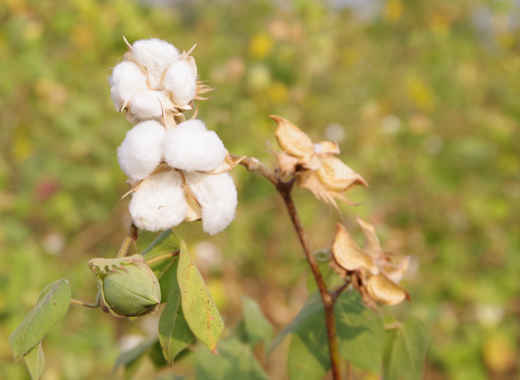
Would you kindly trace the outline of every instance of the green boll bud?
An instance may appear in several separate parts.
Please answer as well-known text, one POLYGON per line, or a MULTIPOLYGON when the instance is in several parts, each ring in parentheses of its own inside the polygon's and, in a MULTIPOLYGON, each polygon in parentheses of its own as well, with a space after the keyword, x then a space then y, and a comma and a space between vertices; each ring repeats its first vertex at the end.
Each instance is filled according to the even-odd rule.
POLYGON ((115 315, 128 317, 144 315, 154 310, 161 300, 161 292, 158 279, 140 255, 136 255, 122 259, 94 259, 89 263, 94 272, 98 275, 100 288, 105 306, 115 315))

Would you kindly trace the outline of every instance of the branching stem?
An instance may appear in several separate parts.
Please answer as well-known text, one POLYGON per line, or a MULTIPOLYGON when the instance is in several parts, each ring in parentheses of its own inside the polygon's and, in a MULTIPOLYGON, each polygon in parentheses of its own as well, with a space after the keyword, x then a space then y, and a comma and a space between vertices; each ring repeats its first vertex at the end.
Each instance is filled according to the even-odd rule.
POLYGON ((146 261, 147 266, 148 265, 168 259, 172 258, 178 255, 180 252, 181 251, 177 250, 176 251, 166 254, 154 257, 146 261))
POLYGON ((91 304, 77 299, 72 298, 70 302, 72 303, 70 304, 74 304, 89 308, 98 308, 100 305, 100 298, 101 294, 98 292, 95 303, 91 304))
POLYGON ((292 191, 294 183, 294 179, 286 182, 281 179, 277 171, 274 171, 266 167, 262 162, 252 157, 248 157, 239 163, 250 171, 260 174, 268 180, 274 185, 281 196, 286 206, 292 223, 315 281, 319 290, 320 296, 324 306, 325 317, 332 374, 333 380, 341 380, 340 359, 334 311, 335 302, 340 293, 349 285, 347 284, 341 287, 332 294, 328 291, 327 287, 316 261, 312 254, 306 239, 305 233, 292 197, 292 191))

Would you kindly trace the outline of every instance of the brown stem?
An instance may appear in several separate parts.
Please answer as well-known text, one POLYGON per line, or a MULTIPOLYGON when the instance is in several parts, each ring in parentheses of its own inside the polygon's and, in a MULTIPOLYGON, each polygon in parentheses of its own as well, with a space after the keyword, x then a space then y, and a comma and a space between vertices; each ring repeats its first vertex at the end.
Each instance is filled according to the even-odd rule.
POLYGON ((308 263, 310 267, 319 290, 324 307, 330 359, 333 380, 341 380, 340 367, 340 360, 334 311, 335 298, 328 292, 325 282, 313 255, 312 255, 307 242, 304 231, 291 195, 292 183, 279 183, 277 188, 281 195, 287 208, 291 221, 298 236, 301 245, 308 263))
POLYGON ((239 163, 248 170, 262 175, 274 185, 282 197, 303 250, 307 261, 310 267, 315 281, 318 287, 320 295, 324 308, 330 359, 333 380, 341 380, 340 364, 340 360, 334 311, 335 302, 340 293, 345 289, 347 285, 340 287, 332 296, 327 289, 326 285, 315 259, 310 250, 306 239, 304 230, 300 220, 291 194, 294 183, 294 177, 290 182, 285 182, 281 179, 277 170, 274 171, 265 166, 261 161, 253 157, 247 157, 239 163))
MULTIPOLYGON (((252 157, 247 157, 240 161, 240 165, 244 166, 247 170, 258 173, 264 177, 271 182, 274 186, 278 187, 280 181, 276 173, 267 167, 260 161, 256 158, 252 157)), ((233 156, 233 158, 237 158, 237 156, 233 156)))

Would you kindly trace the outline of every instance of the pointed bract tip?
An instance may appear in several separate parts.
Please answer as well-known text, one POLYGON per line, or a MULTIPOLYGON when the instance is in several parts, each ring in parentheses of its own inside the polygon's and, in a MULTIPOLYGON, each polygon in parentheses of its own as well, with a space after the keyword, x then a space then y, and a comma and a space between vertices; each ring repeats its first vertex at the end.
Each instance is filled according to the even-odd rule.
POLYGON ((132 49, 132 45, 129 42, 125 35, 122 35, 122 38, 125 43, 128 47, 130 49, 132 49))
POLYGON ((288 121, 286 119, 282 117, 277 115, 272 114, 268 116, 270 118, 276 122, 279 123, 288 121))

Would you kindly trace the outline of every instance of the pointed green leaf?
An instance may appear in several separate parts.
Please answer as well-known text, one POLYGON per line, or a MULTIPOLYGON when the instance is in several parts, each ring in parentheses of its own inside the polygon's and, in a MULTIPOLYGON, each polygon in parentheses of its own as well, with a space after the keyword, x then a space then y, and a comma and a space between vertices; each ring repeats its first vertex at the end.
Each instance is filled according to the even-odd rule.
MULTIPOLYGON (((354 292, 345 292, 339 297, 335 306, 336 327, 339 344, 340 353, 343 358, 351 362, 354 366, 376 372, 380 371, 383 348, 383 337, 384 332, 382 320, 376 313, 366 308, 362 303, 360 296, 354 292)), ((330 368, 327 336, 323 309, 321 301, 318 295, 313 295, 295 318, 275 339, 272 345, 271 350, 288 334, 297 334, 310 353, 320 362, 323 368, 330 368)))
POLYGON ((302 329, 305 322, 312 318, 315 315, 322 313, 323 308, 319 294, 311 295, 305 304, 293 320, 275 337, 269 348, 269 352, 271 352, 282 342, 285 337, 291 333, 296 332, 302 329))
POLYGON ((169 283, 164 285, 167 287, 167 302, 162 312, 159 323, 159 339, 164 357, 170 365, 173 361, 178 353, 195 341, 195 337, 191 331, 183 315, 181 304, 181 296, 179 287, 176 276, 179 260, 175 259, 173 263, 165 275, 165 280, 169 283))
POLYGON ((157 342, 157 338, 152 338, 142 342, 135 347, 123 352, 122 351, 116 360, 113 369, 114 373, 119 367, 123 367, 128 368, 146 354, 147 354, 151 347, 157 342))
POLYGON ((165 359, 162 350, 162 348, 159 341, 156 341, 152 346, 148 352, 148 356, 151 361, 156 369, 159 369, 164 367, 168 365, 168 364, 165 359))
POLYGON ((378 313, 368 308, 364 305, 360 295, 356 292, 345 292, 342 296, 338 298, 335 310, 340 353, 344 359, 348 360, 356 367, 372 371, 377 373, 381 370, 384 345, 384 327, 382 318, 378 313))
POLYGON ((44 353, 42 348, 42 344, 41 342, 34 347, 24 356, 24 360, 32 380, 39 380, 44 371, 45 365, 45 360, 44 353))
POLYGON ((385 352, 383 366, 383 375, 386 380, 419 380, 423 378, 424 365, 429 344, 429 339, 424 324, 418 320, 410 319, 405 322, 397 324, 396 328, 386 331, 385 348, 385 352))
POLYGON ((224 327, 223 321, 205 283, 203 278, 194 263, 194 259, 192 255, 187 249, 185 243, 181 240, 181 250, 177 272, 178 284, 181 291, 181 301, 183 314, 192 332, 212 350, 214 350, 224 327))
POLYGON ((322 380, 328 370, 316 357, 305 343, 301 339, 298 335, 292 335, 288 356, 288 374, 290 380, 322 380))
POLYGON ((71 290, 68 280, 63 279, 55 282, 47 286, 42 293, 35 307, 28 313, 23 321, 9 337, 9 342, 16 358, 23 356, 40 342, 52 327, 64 317, 68 309, 71 298, 71 290))
POLYGON ((166 251, 173 251, 179 248, 179 241, 177 235, 170 229, 163 231, 149 244, 139 253, 142 255, 146 255, 152 251, 152 250, 157 251, 165 252, 166 251))
POLYGON ((259 306, 255 301, 248 297, 243 297, 242 300, 244 319, 244 326, 249 342, 253 345, 260 341, 268 342, 272 339, 273 333, 273 328, 270 322, 266 319, 259 306))
POLYGON ((249 347, 235 339, 230 339, 220 343, 218 347, 218 354, 212 354, 208 349, 203 348, 196 352, 196 380, 228 380, 232 379, 263 380, 268 380, 267 376, 255 358, 249 347))

